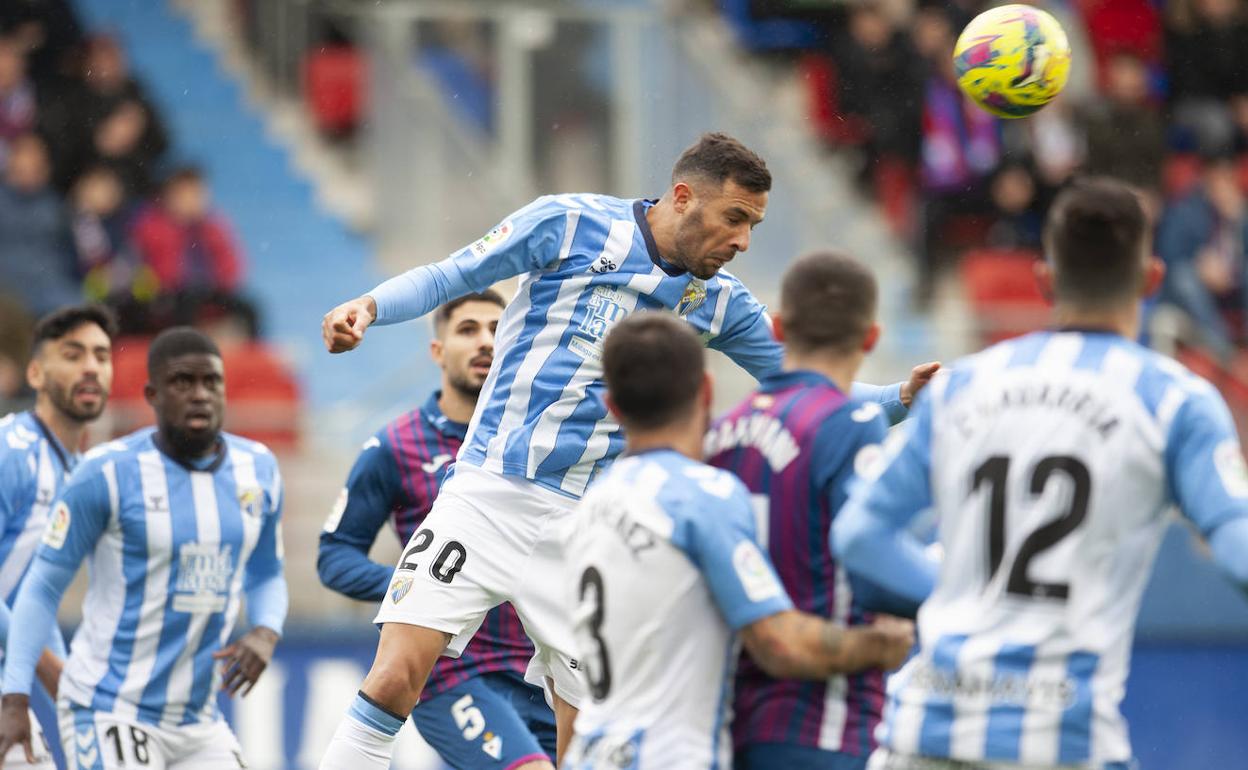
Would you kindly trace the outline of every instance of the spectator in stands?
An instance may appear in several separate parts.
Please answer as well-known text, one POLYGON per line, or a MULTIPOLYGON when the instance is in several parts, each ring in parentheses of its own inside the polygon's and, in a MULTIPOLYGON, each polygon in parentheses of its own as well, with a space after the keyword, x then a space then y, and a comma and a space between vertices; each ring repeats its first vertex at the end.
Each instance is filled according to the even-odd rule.
POLYGON ((944 231, 950 220, 969 215, 983 214, 987 208, 987 179, 1001 160, 1002 148, 998 120, 964 97, 957 85, 952 56, 956 37, 945 13, 928 14, 922 49, 930 52, 932 70, 925 87, 922 123, 922 147, 920 169, 923 204, 922 262, 920 279, 921 299, 930 295, 937 268, 951 256, 944 231))
POLYGON ((128 63, 123 50, 116 40, 108 36, 97 36, 88 41, 83 69, 83 88, 75 108, 87 129, 93 129, 110 118, 119 107, 127 103, 136 103, 143 108, 146 119, 138 145, 147 158, 158 158, 167 150, 168 141, 161 117, 137 80, 131 76, 128 63))
POLYGON ((166 180, 157 200, 139 214, 132 228, 132 237, 141 259, 155 273, 160 293, 167 296, 201 297, 209 295, 232 295, 237 292, 243 276, 243 261, 236 243, 225 221, 211 209, 210 192, 199 169, 187 167, 176 171, 166 180))
POLYGON ((1184 130, 1188 142, 1204 153, 1224 152, 1234 145, 1236 128, 1230 102, 1248 100, 1248 22, 1238 0, 1173 0, 1169 3, 1166 46, 1167 71, 1170 81, 1170 100, 1176 124, 1184 130))
POLYGON ((69 0, 3 0, 0 4, 0 32, 17 40, 27 56, 30 75, 40 88, 64 76, 73 69, 72 61, 82 39, 82 32, 69 0))
POLYGON ((153 190, 153 175, 163 151, 163 145, 147 145, 151 117, 144 102, 132 99, 123 99, 115 104, 92 129, 88 144, 79 148, 77 153, 62 170, 62 186, 66 189, 84 168, 95 165, 103 165, 112 168, 121 180, 128 199, 148 196, 153 190))
POLYGON ((17 290, 19 298, 33 315, 41 316, 63 305, 82 301, 75 274, 75 256, 67 217, 62 201, 50 185, 50 166, 44 141, 34 134, 25 134, 11 143, 5 170, 4 183, 0 185, 0 287, 17 290))
POLYGON ((1172 204, 1163 214, 1156 237, 1156 250, 1167 264, 1167 278, 1163 299, 1183 311, 1194 321, 1195 330, 1222 360, 1229 360, 1238 345, 1247 338, 1248 322, 1248 226, 1243 195, 1237 182, 1235 166, 1229 158, 1219 158, 1208 163, 1200 186, 1190 194, 1172 204))
POLYGON ((1144 61, 1134 53, 1123 50, 1109 57, 1105 65, 1105 90, 1102 98, 1092 101, 1081 112, 1080 116, 1087 140, 1086 168, 1087 173, 1117 177, 1155 195, 1160 188, 1161 167, 1165 152, 1165 126, 1157 106, 1150 99, 1149 73, 1144 61))
POLYGON ((34 394, 26 382, 25 371, 33 341, 33 328, 35 320, 16 298, 0 293, 0 416, 33 406, 34 394))
POLYGON ((26 75, 25 56, 18 42, 10 38, 0 38, 0 164, 4 164, 9 142, 34 129, 36 118, 36 105, 34 89, 26 75))
POLYGON ((872 159, 881 157, 898 158, 914 163, 918 159, 923 83, 927 73, 908 36, 896 28, 877 0, 868 0, 852 7, 846 29, 832 38, 832 54, 839 72, 839 106, 842 113, 859 121, 866 128, 866 150, 872 159))
POLYGON ((992 249, 1039 252, 1041 248, 1041 238, 1044 220, 1044 213, 1040 204, 1039 186, 1034 173, 1028 165, 1020 161, 1012 160, 1002 164, 995 173, 990 184, 991 222, 985 237, 985 245, 992 249))

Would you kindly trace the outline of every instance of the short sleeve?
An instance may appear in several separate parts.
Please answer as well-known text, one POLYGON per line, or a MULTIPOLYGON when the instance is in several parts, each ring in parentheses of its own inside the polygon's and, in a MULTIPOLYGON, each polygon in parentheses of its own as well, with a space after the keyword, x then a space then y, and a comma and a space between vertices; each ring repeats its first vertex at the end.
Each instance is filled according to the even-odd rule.
POLYGON ((74 473, 54 505, 37 553, 40 558, 75 570, 89 552, 93 550, 114 512, 117 485, 115 462, 107 461, 84 464, 74 473))
POLYGON ((1232 418, 1222 398, 1210 389, 1190 395, 1177 413, 1171 426, 1165 454, 1166 468, 1172 497, 1182 511, 1206 536, 1220 525, 1234 518, 1248 516, 1248 470, 1232 418))
POLYGON ((792 608, 792 603, 779 580, 769 559, 756 542, 752 509, 744 485, 728 474, 717 471, 714 477, 699 479, 691 489, 694 493, 689 503, 691 509, 687 524, 685 551, 702 573, 721 612, 731 628, 739 629, 763 618, 792 608))

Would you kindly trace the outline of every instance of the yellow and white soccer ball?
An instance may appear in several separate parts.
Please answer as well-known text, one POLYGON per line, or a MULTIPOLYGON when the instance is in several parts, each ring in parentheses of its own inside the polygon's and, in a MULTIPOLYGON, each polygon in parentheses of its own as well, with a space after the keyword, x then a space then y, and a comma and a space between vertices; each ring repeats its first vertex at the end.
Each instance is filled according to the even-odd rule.
POLYGON ((987 10, 971 21, 960 35, 954 51, 954 66, 959 87, 987 112, 1005 118, 1019 118, 1033 114, 1057 96, 1066 84, 1069 72, 1071 51, 1065 32, 1057 20, 1045 11, 1023 4, 1011 4, 987 10))

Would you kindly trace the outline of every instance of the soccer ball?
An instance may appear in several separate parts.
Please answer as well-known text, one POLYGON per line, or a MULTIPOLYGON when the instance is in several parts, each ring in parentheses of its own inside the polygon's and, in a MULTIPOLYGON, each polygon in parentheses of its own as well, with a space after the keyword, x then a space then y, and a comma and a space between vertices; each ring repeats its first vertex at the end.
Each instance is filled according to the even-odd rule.
POLYGON ((969 23, 958 39, 954 53, 954 66, 959 88, 984 109, 1001 118, 1021 118, 1036 112, 1058 95, 1067 82, 1071 52, 1065 31, 1050 14, 1028 5, 1013 4, 997 7, 983 12, 969 23))

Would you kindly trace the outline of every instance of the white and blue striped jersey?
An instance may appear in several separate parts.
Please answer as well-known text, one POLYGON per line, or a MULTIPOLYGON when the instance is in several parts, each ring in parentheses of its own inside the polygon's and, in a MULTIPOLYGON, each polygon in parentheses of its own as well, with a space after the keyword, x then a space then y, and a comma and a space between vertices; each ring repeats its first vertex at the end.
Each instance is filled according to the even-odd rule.
POLYGON ((78 459, 77 455, 68 451, 31 411, 9 414, 0 421, 0 601, 11 606, 43 533, 53 504, 78 459))
MULTIPOLYGON (((662 259, 645 217, 650 202, 587 194, 544 196, 511 215, 481 239, 439 263, 422 266, 383 283, 369 293, 377 305, 377 325, 417 318, 450 299, 486 289, 503 279, 521 275, 518 291, 500 318, 495 341, 496 356, 457 460, 505 475, 521 476, 564 495, 580 497, 591 479, 622 451, 625 437, 605 406, 601 359, 603 340, 613 326, 630 313, 644 310, 674 312, 691 324, 709 347, 720 350, 757 378, 779 370, 783 354, 764 307, 726 270, 704 281, 662 259)), ((899 399, 900 384, 882 388, 855 383, 855 396, 880 403, 892 422, 900 421, 906 410, 899 399)))
POLYGON ((892 679, 880 741, 897 753, 970 761, 996 761, 1038 766, 1100 767, 1130 761, 1131 747, 1120 711, 1137 611, 1173 505, 1207 535, 1248 515, 1248 474, 1229 411, 1213 387, 1175 362, 1110 332, 1057 331, 1036 333, 999 344, 954 365, 930 384, 906 428, 890 443, 875 482, 857 491, 842 514, 866 514, 897 529, 920 511, 934 506, 945 556, 935 589, 919 613, 920 653, 892 679))
POLYGON ((661 261, 646 222, 646 202, 595 195, 544 196, 512 216, 484 238, 451 258, 474 288, 482 289, 503 278, 523 273, 517 294, 501 316, 495 341, 496 360, 482 391, 459 460, 503 474, 522 476, 561 493, 579 497, 595 474, 623 449, 623 431, 607 412, 601 358, 603 341, 610 329, 626 315, 639 310, 673 311, 687 320, 712 348, 720 349, 757 377, 778 368, 782 356, 763 308, 735 277, 725 271, 704 281, 661 261))
POLYGON ((89 451, 58 500, 36 558, 73 571, 87 558, 90 582, 83 606, 83 622, 74 638, 60 685, 60 696, 81 706, 169 728, 219 719, 216 698, 222 677, 211 655, 223 647, 231 634, 245 589, 282 571, 281 535, 282 485, 275 457, 261 444, 223 433, 224 451, 201 470, 186 466, 159 451, 153 440, 154 432, 147 428, 89 451))
POLYGON ((736 630, 793 606, 766 555, 756 542, 755 520, 747 488, 732 474, 691 460, 671 450, 656 450, 618 460, 590 489, 578 508, 565 550, 570 556, 578 654, 592 698, 583 703, 575 723, 575 736, 565 766, 579 770, 614 768, 731 768, 732 741, 729 726, 734 674, 740 651, 736 630))

